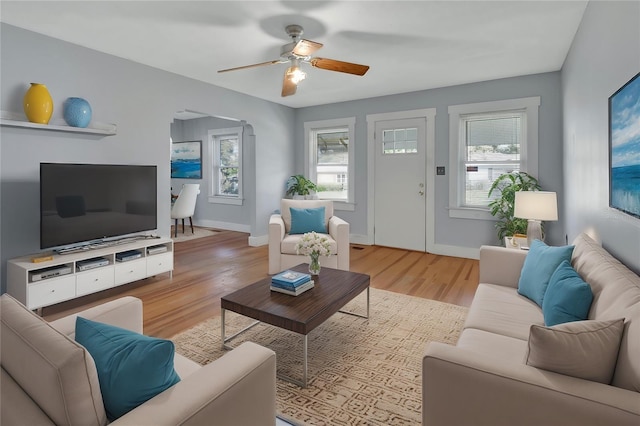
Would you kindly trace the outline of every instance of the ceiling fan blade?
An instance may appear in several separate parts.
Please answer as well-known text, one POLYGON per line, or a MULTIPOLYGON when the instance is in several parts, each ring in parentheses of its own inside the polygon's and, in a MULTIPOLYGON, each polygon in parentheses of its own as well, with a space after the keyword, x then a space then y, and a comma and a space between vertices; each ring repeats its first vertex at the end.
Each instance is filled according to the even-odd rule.
POLYGON ((281 95, 283 97, 289 96, 295 94, 297 89, 297 85, 294 83, 286 71, 283 79, 283 83, 281 95))
POLYGON ((278 64, 288 62, 280 59, 277 60, 275 60, 259 63, 243 66, 232 68, 220 70, 217 72, 220 73, 239 70, 269 65, 278 64))
POLYGON ((306 57, 304 56, 309 56, 322 47, 323 47, 323 44, 309 40, 301 39, 292 50, 292 53, 296 55, 306 57))
POLYGON ((309 61, 312 66, 315 67, 327 70, 340 72, 352 74, 361 76, 365 74, 368 70, 369 66, 335 60, 331 59, 321 58, 316 57, 309 61))

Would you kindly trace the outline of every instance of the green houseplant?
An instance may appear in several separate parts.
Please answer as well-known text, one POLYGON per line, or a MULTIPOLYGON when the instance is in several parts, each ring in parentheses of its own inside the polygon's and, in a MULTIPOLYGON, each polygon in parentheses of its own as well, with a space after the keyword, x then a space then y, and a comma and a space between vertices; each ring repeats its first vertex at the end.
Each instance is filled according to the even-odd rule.
POLYGON ((318 188, 316 184, 302 175, 293 175, 287 180, 286 189, 286 195, 294 197, 299 196, 305 197, 311 195, 312 192, 316 192, 318 188))
POLYGON ((498 196, 489 203, 490 212, 498 221, 495 226, 499 240, 502 242, 505 236, 513 236, 517 234, 526 234, 528 222, 528 220, 514 217, 515 197, 515 193, 519 191, 529 191, 541 189, 537 179, 525 172, 514 172, 502 174, 494 181, 488 193, 490 198, 495 194, 498 196))

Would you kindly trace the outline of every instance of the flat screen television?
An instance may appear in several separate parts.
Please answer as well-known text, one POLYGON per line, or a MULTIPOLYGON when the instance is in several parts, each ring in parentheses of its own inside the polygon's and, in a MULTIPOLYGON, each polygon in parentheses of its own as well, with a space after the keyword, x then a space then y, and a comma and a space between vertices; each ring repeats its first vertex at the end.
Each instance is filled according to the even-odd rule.
POLYGON ((40 163, 40 244, 42 249, 68 247, 157 229, 157 166, 143 165, 75 164, 60 163, 40 163))

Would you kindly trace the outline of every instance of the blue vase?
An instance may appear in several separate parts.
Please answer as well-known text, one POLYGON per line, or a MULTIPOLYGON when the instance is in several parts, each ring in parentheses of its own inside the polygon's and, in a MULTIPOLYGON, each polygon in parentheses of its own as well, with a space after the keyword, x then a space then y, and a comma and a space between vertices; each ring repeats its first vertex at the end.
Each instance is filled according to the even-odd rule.
POLYGON ((84 128, 88 126, 91 120, 92 114, 91 106, 85 99, 76 97, 70 97, 63 103, 63 117, 69 126, 84 128))

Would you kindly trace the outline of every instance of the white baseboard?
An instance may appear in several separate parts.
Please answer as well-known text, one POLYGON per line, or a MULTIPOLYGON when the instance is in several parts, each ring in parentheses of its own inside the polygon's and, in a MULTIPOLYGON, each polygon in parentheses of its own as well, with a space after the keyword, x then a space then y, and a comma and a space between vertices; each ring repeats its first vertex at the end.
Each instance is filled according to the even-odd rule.
MULTIPOLYGON (((474 248, 454 246, 449 245, 435 244, 429 252, 433 254, 472 259, 479 259, 479 248, 474 248)), ((248 240, 248 244, 253 247, 263 246, 268 244, 268 235, 264 235, 260 236, 250 236, 248 240)), ((350 244, 373 245, 367 235, 350 234, 350 244)), ((213 226, 222 229, 229 229, 227 228, 222 228, 219 226, 213 226)), ((247 231, 239 231, 243 233, 247 231)))
MULTIPOLYGON (((454 246, 438 244, 434 244, 428 252, 434 254, 456 257, 474 259, 479 259, 479 248, 474 248, 454 246)), ((350 244, 373 245, 373 238, 369 238, 368 235, 350 234, 350 244)))
MULTIPOLYGON (((261 236, 249 236, 249 245, 253 247, 263 246, 264 245, 268 245, 268 235, 261 236)), ((350 243, 355 244, 368 245, 372 245, 368 242, 368 238, 364 235, 358 235, 350 234, 350 243)))
POLYGON ((350 234, 350 243, 353 244, 368 245, 372 245, 373 243, 369 238, 367 235, 354 234, 350 234))
POLYGON ((239 232, 250 233, 250 226, 248 225, 208 220, 198 220, 194 221, 194 225, 199 226, 211 228, 227 230, 239 232))
POLYGON ((249 237, 248 242, 249 246, 256 247, 267 245, 268 245, 268 235, 265 235, 256 237, 251 236, 249 237))
POLYGON ((439 244, 435 244, 429 252, 433 254, 464 258, 473 259, 479 260, 479 248, 474 248, 455 246, 445 245, 439 244))

